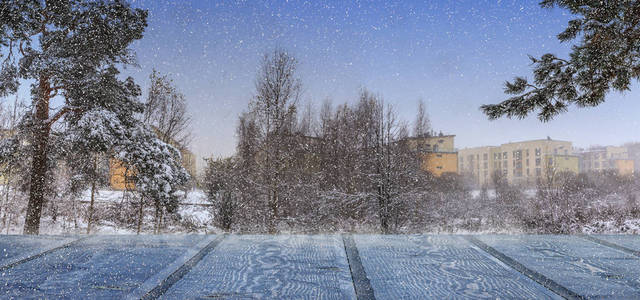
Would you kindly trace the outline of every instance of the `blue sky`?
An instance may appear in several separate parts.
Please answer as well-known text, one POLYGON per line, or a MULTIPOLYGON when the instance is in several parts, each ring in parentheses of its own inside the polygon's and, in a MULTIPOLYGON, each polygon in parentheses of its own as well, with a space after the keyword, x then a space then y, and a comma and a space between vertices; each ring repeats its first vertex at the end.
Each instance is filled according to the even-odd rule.
POLYGON ((235 127, 238 114, 245 109, 254 92, 254 80, 259 61, 264 53, 281 46, 300 60, 299 74, 304 86, 303 101, 310 101, 317 107, 328 97, 335 104, 353 101, 362 87, 378 93, 395 106, 400 118, 412 122, 419 99, 425 99, 434 129, 457 135, 457 148, 505 143, 511 141, 550 137, 573 141, 575 146, 615 144, 638 140, 640 105, 638 88, 625 94, 611 94, 605 104, 596 108, 574 109, 550 122, 542 123, 536 119, 488 121, 479 109, 480 105, 504 100, 503 83, 517 75, 531 75, 527 53, 536 56, 549 52, 566 56, 570 45, 559 43, 555 37, 572 17, 559 9, 542 9, 533 1, 330 1, 181 1, 135 0, 133 6, 150 9, 149 25, 144 38, 133 45, 138 57, 139 67, 126 69, 146 91, 148 75, 153 68, 172 75, 177 85, 187 97, 194 120, 193 150, 201 157, 232 155, 235 145, 235 127))

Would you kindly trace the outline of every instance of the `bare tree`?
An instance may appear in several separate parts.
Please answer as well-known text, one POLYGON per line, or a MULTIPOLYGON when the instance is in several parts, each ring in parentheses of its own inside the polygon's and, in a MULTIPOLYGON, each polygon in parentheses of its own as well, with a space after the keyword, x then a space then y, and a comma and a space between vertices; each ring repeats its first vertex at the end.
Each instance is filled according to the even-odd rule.
POLYGON ((315 123, 314 120, 312 102, 307 102, 304 106, 299 122, 297 130, 301 135, 305 136, 309 136, 314 131, 314 127, 315 123))
POLYGON ((163 142, 171 144, 179 148, 186 148, 191 140, 191 117, 187 110, 187 104, 184 95, 178 90, 173 81, 168 75, 162 75, 154 69, 150 76, 150 84, 143 114, 143 121, 147 124, 152 125, 156 130, 159 137, 163 142))
POLYGON ((414 127, 413 135, 417 137, 428 135, 431 131, 431 127, 429 118, 426 112, 426 108, 423 100, 420 98, 418 105, 418 110, 415 122, 414 127))
POLYGON ((264 56, 256 81, 256 94, 252 102, 252 112, 255 116, 261 140, 261 150, 260 169, 262 176, 262 181, 266 194, 269 211, 269 231, 275 231, 276 221, 279 217, 280 193, 283 182, 283 174, 286 170, 288 157, 286 151, 286 140, 291 137, 296 118, 296 106, 298 102, 301 90, 300 80, 296 76, 297 60, 283 49, 276 49, 271 53, 264 56))

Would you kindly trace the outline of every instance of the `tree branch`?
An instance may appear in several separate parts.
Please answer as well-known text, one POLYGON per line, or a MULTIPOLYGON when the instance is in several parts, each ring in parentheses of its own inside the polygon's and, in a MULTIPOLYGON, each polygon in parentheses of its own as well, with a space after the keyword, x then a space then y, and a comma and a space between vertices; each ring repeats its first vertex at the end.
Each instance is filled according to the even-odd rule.
POLYGON ((54 124, 57 120, 58 120, 64 115, 69 112, 80 112, 83 110, 79 108, 68 107, 70 106, 65 106, 57 112, 49 119, 47 123, 50 125, 54 124))
POLYGON ((23 48, 23 41, 21 40, 19 44, 19 48, 20 52, 23 56, 26 56, 23 48))

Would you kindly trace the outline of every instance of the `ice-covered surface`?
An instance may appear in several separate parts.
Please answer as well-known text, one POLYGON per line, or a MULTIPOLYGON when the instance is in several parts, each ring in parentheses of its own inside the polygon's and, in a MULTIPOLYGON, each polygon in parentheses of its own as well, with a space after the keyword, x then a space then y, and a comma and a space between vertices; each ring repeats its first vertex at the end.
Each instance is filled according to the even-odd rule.
POLYGON ((21 298, 25 297, 85 299, 90 298, 120 298, 143 283, 182 255, 185 250, 193 246, 205 236, 184 235, 180 236, 123 236, 94 236, 74 244, 70 247, 56 250, 46 255, 5 270, 0 278, 1 298, 21 298))
POLYGON ((356 299, 342 241, 339 235, 280 235, 276 236, 254 235, 234 235, 228 237, 210 253, 181 280, 172 287, 163 297, 167 299, 201 298, 228 299, 356 299))
POLYGON ((0 280, 0 298, 137 298, 150 292, 167 299, 356 299, 356 289, 371 288, 376 299, 427 299, 460 298, 547 299, 560 297, 556 293, 564 289, 578 296, 613 299, 637 299, 640 295, 640 258, 633 254, 640 249, 640 237, 633 235, 595 235, 590 237, 549 235, 376 235, 354 235, 346 246, 342 235, 209 235, 111 236, 97 235, 93 236, 0 236, 0 246, 5 250, 0 262, 15 261, 11 266, 3 265, 0 280))
POLYGON ((11 235, 0 237, 0 267, 6 266, 24 259, 56 248, 78 239, 70 236, 37 236, 11 235))
POLYGON ((416 235, 404 236, 382 235, 356 235, 355 240, 363 265, 374 289, 376 299, 438 299, 462 297, 467 298, 493 298, 552 299, 556 296, 540 285, 500 263, 458 236, 446 235, 416 235))
POLYGON ((612 243, 640 252, 640 237, 636 235, 598 235, 597 238, 612 243))
POLYGON ((612 248, 597 244, 577 236, 551 235, 496 235, 494 236, 477 236, 478 239, 530 269, 543 275, 582 297, 590 298, 635 299, 640 298, 640 259, 634 256, 612 248))

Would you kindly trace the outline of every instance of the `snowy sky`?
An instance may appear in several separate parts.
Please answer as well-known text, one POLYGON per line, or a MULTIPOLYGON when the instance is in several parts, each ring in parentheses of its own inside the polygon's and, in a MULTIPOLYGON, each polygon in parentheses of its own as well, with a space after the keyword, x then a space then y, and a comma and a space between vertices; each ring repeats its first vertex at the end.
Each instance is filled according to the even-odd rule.
POLYGON ((540 9, 536 1, 401 1, 183 1, 135 0, 134 6, 150 9, 149 25, 144 38, 133 45, 138 56, 140 68, 128 68, 125 73, 135 77, 145 91, 148 84, 148 75, 153 68, 172 74, 178 86, 187 97, 194 120, 194 139, 192 147, 200 157, 227 156, 234 152, 237 115, 246 108, 254 90, 254 79, 261 56, 276 47, 282 47, 294 54, 300 61, 300 76, 304 85, 304 101, 311 101, 317 107, 328 97, 336 104, 354 100, 360 88, 365 87, 380 94, 395 106, 400 117, 408 121, 413 120, 418 99, 425 99, 434 129, 456 135, 456 147, 491 145, 520 140, 550 137, 573 141, 576 146, 596 144, 616 144, 640 140, 638 135, 640 107, 638 83, 631 93, 610 95, 605 104, 592 109, 575 109, 548 123, 540 123, 537 119, 488 121, 478 108, 481 104, 494 103, 504 99, 502 83, 516 75, 531 75, 527 53, 536 56, 549 52, 565 56, 570 45, 561 45, 554 36, 563 30, 570 16, 561 10, 540 9))

